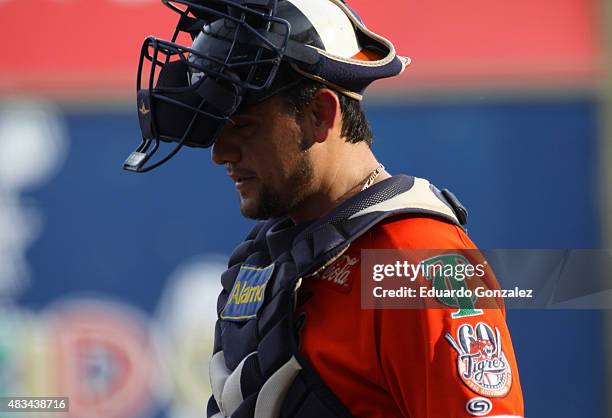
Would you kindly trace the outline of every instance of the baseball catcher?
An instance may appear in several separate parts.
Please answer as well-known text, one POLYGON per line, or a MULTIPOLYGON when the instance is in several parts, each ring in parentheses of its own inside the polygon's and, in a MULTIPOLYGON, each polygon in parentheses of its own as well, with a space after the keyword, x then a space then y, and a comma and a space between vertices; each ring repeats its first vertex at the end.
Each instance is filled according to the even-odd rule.
POLYGON ((468 213, 451 191, 438 189, 422 178, 389 174, 371 151, 372 133, 360 104, 368 86, 377 80, 401 75, 411 60, 398 55, 392 42, 369 30, 357 13, 341 0, 162 0, 179 18, 171 40, 148 37, 142 46, 138 77, 138 112, 143 141, 124 163, 125 170, 147 172, 166 162, 183 147, 211 148, 213 162, 225 167, 238 193, 242 215, 259 221, 230 257, 227 271, 220 277, 222 290, 218 300, 214 350, 210 365, 212 396, 207 404, 207 417, 258 418, 362 418, 523 417, 523 403, 518 371, 502 305, 489 309, 441 304, 436 308, 408 309, 364 309, 361 298, 363 253, 373 249, 477 249, 464 230, 468 213))

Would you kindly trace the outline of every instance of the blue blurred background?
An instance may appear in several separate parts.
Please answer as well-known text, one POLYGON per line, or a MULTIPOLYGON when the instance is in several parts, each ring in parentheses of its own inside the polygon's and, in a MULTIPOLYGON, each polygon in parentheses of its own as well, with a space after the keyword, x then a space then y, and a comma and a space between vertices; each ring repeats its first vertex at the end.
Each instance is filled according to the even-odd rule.
MULTIPOLYGON (((228 255, 250 228, 251 222, 240 217, 234 188, 222 169, 211 164, 208 150, 184 150, 165 167, 143 176, 121 171, 120 166, 140 137, 131 82, 135 74, 136 44, 149 32, 168 34, 167 12, 157 2, 126 6, 119 2, 111 12, 154 16, 120 46, 127 51, 116 69, 116 83, 97 72, 81 79, 72 77, 79 69, 70 59, 48 59, 49 71, 27 65, 26 53, 9 50, 0 69, 0 391, 0 396, 71 396, 71 417, 202 417, 208 388, 207 362, 210 355, 218 279, 228 255)), ((475 38, 465 46, 470 52, 454 71, 443 64, 454 55, 449 46, 437 46, 438 55, 424 53, 424 66, 415 55, 415 76, 374 89, 365 106, 375 134, 375 152, 390 172, 415 175, 452 190, 470 210, 469 235, 482 248, 599 248, 610 242, 604 229, 609 213, 606 170, 610 163, 607 112, 605 49, 594 13, 601 5, 597 2, 566 1, 559 8, 574 13, 557 29, 574 40, 574 49, 556 52, 560 38, 550 44, 551 56, 537 62, 530 72, 527 65, 500 71, 498 63, 475 45, 485 28, 470 26, 475 38)), ((518 361, 528 417, 607 417, 609 399, 607 325, 605 311, 508 311, 508 320, 518 361)), ((0 4, 0 23, 15 25, 15 16, 27 19, 27 10, 10 0, 0 4)), ((535 23, 524 22, 535 26, 513 42, 523 42, 539 32, 539 47, 546 52, 551 35, 535 23)), ((415 51, 424 50, 429 39, 392 26, 388 30, 415 43, 415 51)), ((367 23, 369 13, 383 34, 376 10, 364 2, 354 1, 367 23)), ((435 13, 440 1, 427 6, 406 2, 424 16, 435 13)), ((63 20, 66 6, 43 0, 37 6, 54 9, 63 20)), ((90 5, 77 1, 79 13, 107 2, 90 5)), ((537 54, 522 45, 525 59, 537 54)), ((83 60, 89 55, 84 50, 75 54, 83 60)))

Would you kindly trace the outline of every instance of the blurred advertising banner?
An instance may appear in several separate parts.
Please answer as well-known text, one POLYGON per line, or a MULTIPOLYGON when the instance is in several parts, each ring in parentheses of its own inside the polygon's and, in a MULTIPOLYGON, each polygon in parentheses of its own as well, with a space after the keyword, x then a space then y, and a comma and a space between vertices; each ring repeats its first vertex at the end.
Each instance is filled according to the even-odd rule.
MULTIPOLYGON (((405 76, 376 87, 380 91, 401 88, 473 86, 478 87, 513 85, 523 86, 568 84, 591 85, 598 79, 601 51, 598 27, 599 3, 594 0, 543 0, 531 2, 473 0, 469 2, 389 0, 382 3, 365 0, 353 0, 349 2, 371 28, 394 41, 399 53, 411 57, 413 62, 405 76)), ((66 97, 129 98, 133 94, 139 50, 145 36, 169 37, 177 17, 158 0, 69 0, 36 0, 28 2, 13 0, 0 0, 0 36, 7 41, 0 57, 0 95, 28 93, 49 95, 58 98, 66 97)))
MULTIPOLYGON (((0 102, 0 396, 67 396, 70 402, 70 418, 202 418, 209 392, 208 371, 221 275, 232 252, 254 224, 240 217, 235 187, 223 168, 212 165, 208 149, 185 149, 165 166, 145 177, 121 171, 121 163, 141 137, 133 112, 58 106, 43 100, 0 102)), ((468 104, 422 103, 367 105, 376 140, 377 154, 391 173, 411 173, 453 190, 470 211, 469 234, 481 249, 510 248, 512 252, 485 253, 503 289, 531 289, 538 307, 564 303, 575 309, 564 311, 515 309, 511 302, 533 299, 508 299, 508 322, 513 335, 529 417, 604 417, 603 316, 597 296, 610 308, 610 281, 598 280, 609 276, 611 257, 582 258, 598 252, 568 249, 598 248, 600 228, 597 207, 597 103, 593 100, 560 101, 550 99, 468 104)), ((321 278, 339 285, 353 260, 345 259, 321 278)), ((442 295, 450 305, 460 305, 466 295, 442 295)), ((0 410, 0 417, 39 418, 42 414, 5 414, 0 410)), ((451 264, 444 257, 429 258, 427 265, 451 264)), ((394 284, 390 276, 375 283, 394 284)), ((442 284, 434 269, 433 283, 442 284)))
MULTIPOLYGON (((55 417, 104 418, 152 417, 164 410, 164 417, 200 417, 209 393, 208 372, 219 287, 218 278, 225 269, 226 258, 202 252, 186 255, 185 248, 180 258, 173 258, 157 276, 159 256, 153 263, 143 256, 134 257, 144 263, 140 267, 123 270, 108 250, 122 241, 117 235, 108 242, 96 229, 100 223, 96 216, 91 217, 76 183, 68 187, 70 197, 61 197, 52 191, 52 200, 58 204, 63 216, 88 218, 82 239, 72 237, 71 227, 47 212, 48 206, 30 195, 32 190, 44 190, 62 177, 72 157, 92 148, 84 141, 73 141, 72 132, 82 139, 90 124, 82 120, 76 124, 66 119, 55 105, 48 103, 23 101, 0 104, 0 397, 41 397, 64 396, 69 399, 69 413, 48 414, 55 417), (51 246, 56 250, 43 249, 41 255, 56 268, 45 267, 30 259, 27 253, 56 226, 63 231, 52 239, 51 246), (69 250, 73 245, 81 246, 89 255, 69 250), (86 147, 79 151, 77 144, 86 147)), ((10 412, 0 411, 0 418, 41 416, 39 412, 10 412)), ((128 255, 133 250, 123 246, 121 252, 128 255)), ((119 236, 131 227, 123 225, 119 236)), ((112 193, 104 198, 108 202, 113 201, 112 193)), ((102 191, 98 186, 93 186, 97 195, 102 191)), ((118 166, 115 175, 123 178, 118 166)))

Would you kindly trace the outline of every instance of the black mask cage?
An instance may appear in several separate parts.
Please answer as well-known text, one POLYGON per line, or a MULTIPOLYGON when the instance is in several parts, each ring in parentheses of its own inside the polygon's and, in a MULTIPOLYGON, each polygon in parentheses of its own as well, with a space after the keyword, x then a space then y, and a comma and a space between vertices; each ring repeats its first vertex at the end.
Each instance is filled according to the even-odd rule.
POLYGON ((213 0, 175 1, 164 0, 165 5, 181 15, 171 41, 166 41, 151 37, 145 39, 141 52, 138 70, 137 97, 140 127, 143 135, 142 142, 124 163, 124 169, 139 172, 147 172, 168 161, 185 145, 192 147, 210 147, 215 141, 224 125, 238 108, 247 94, 255 95, 269 88, 274 80, 286 50, 289 39, 290 25, 286 20, 275 17, 277 0, 213 0), (153 163, 147 164, 160 148, 160 141, 177 144, 167 155, 153 163), (187 33, 194 43, 189 47, 178 44, 179 35, 187 33))

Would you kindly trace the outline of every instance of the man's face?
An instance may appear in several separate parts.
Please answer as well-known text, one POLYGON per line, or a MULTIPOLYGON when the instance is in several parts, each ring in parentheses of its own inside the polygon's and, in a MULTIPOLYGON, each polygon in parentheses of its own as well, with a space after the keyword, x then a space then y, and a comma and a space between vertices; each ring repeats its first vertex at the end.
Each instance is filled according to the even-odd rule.
POLYGON ((212 149, 212 158, 215 163, 226 165, 229 175, 234 182, 240 197, 240 208, 243 216, 254 219, 265 219, 289 214, 312 191, 313 177, 313 165, 308 150, 312 142, 299 116, 291 115, 286 109, 286 105, 281 97, 273 97, 260 104, 251 107, 245 111, 232 117, 234 123, 228 122, 212 149))

